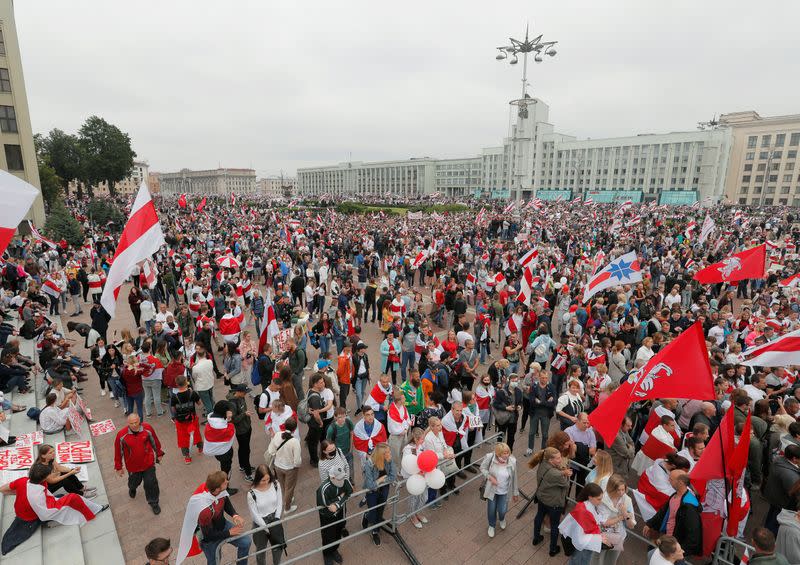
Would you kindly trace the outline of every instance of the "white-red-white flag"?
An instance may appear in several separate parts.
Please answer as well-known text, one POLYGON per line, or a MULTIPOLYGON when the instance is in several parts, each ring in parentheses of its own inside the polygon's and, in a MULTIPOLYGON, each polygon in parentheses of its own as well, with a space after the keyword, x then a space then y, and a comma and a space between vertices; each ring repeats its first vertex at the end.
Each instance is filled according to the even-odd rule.
POLYGON ((52 249, 56 249, 59 245, 57 243, 43 236, 30 220, 28 220, 28 223, 33 239, 37 241, 47 245, 52 249))
POLYGON ((5 204, 0 207, 0 255, 4 252, 11 240, 18 226, 29 210, 39 192, 35 187, 6 171, 0 169, 0 196, 5 204))
POLYGON ((268 297, 265 301, 265 307, 263 317, 261 322, 259 340, 259 354, 263 349, 264 345, 269 342, 270 343, 275 339, 280 332, 274 307, 271 297, 268 297))
POLYGON ((144 276, 145 285, 150 289, 156 288, 157 280, 157 276, 158 272, 157 267, 155 263, 152 259, 148 258, 143 263, 141 269, 142 273, 144 276))
POLYGON ((702 225, 700 235, 698 241, 699 244, 703 244, 707 238, 711 235, 715 228, 715 223, 711 216, 707 214, 702 225))
POLYGON ((534 247, 528 251, 523 255, 519 258, 518 263, 523 267, 527 267, 529 263, 536 261, 538 254, 538 248, 534 247))
POLYGON ((800 330, 795 330, 763 345, 746 350, 741 354, 744 359, 742 365, 753 366, 767 367, 800 365, 800 330))
POLYGON ((534 276, 530 267, 526 267, 523 273, 520 284, 520 291, 516 300, 522 303, 529 307, 531 306, 531 300, 533 288, 536 283, 534 280, 534 276))
POLYGON ((142 182, 131 210, 130 216, 123 230, 100 302, 111 318, 115 316, 116 300, 120 289, 125 280, 135 271, 137 264, 153 255, 165 242, 164 237, 154 204, 146 184, 142 182))

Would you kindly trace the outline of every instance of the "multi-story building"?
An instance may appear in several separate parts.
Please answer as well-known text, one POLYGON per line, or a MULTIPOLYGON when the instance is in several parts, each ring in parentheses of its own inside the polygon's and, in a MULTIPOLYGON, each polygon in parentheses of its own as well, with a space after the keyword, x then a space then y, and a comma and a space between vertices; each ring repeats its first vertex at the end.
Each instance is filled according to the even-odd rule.
POLYGON ((444 196, 456 198, 460 197, 473 196, 476 189, 480 189, 483 184, 482 157, 473 157, 475 158, 437 160, 435 164, 435 192, 444 196))
POLYGON ((262 178, 256 182, 256 191, 260 194, 267 197, 275 199, 284 198, 290 198, 295 194, 296 188, 296 179, 292 177, 274 176, 262 178))
MULTIPOLYGON (((38 189, 40 182, 23 72, 21 56, 14 15, 13 0, 0 0, 0 144, 4 150, 0 154, 0 167, 24 180, 38 189)), ((45 221, 44 203, 40 192, 26 217, 41 227, 45 221)))
POLYGON ((242 169, 220 168, 221 169, 194 171, 187 169, 172 173, 160 173, 160 190, 162 195, 194 194, 201 195, 227 195, 231 193, 240 194, 256 193, 256 175, 254 169, 242 169))
POLYGON ((160 194, 160 173, 156 172, 149 172, 148 177, 147 185, 151 194, 155 195, 160 194))
POLYGON ((800 206, 800 168, 797 164, 797 156, 800 149, 800 115, 761 117, 755 110, 724 114, 719 118, 720 126, 731 129, 733 140, 726 182, 726 194, 729 201, 740 204, 789 205, 800 206))
MULTIPOLYGON (((149 178, 149 166, 147 162, 143 161, 134 161, 130 175, 121 181, 116 182, 114 186, 116 195, 129 196, 135 195, 138 191, 141 183, 149 178)), ((109 196, 108 182, 104 181, 92 187, 92 196, 106 197, 109 196)), ((79 183, 84 191, 86 191, 85 185, 76 180, 68 182, 67 190, 69 194, 76 194, 79 183)), ((151 193, 153 193, 152 187, 148 184, 151 193)))
POLYGON ((302 168, 297 170, 297 186, 299 194, 306 196, 368 196, 373 197, 390 196, 398 198, 415 198, 436 192, 436 160, 426 157, 405 160, 364 163, 365 162, 348 162, 325 167, 302 168))

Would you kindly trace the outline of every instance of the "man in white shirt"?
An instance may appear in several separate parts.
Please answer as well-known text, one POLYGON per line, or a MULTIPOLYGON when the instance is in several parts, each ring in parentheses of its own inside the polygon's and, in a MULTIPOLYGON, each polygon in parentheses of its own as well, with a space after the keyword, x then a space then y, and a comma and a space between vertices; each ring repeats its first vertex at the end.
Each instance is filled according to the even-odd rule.
POLYGON ((721 318, 718 321, 716 325, 712 327, 708 330, 708 337, 715 340, 717 346, 722 346, 725 341, 725 320, 721 318))
POLYGON ((164 303, 159 303, 159 310, 156 314, 155 321, 162 323, 162 325, 167 323, 168 317, 172 317, 174 320, 174 314, 167 309, 167 305, 164 303))
POLYGON ((760 373, 756 373, 751 378, 751 384, 745 385, 743 389, 751 399, 753 404, 758 401, 766 398, 765 387, 766 389, 766 380, 764 375, 760 373))
POLYGON ((212 414, 214 405, 213 390, 215 376, 213 363, 208 357, 209 353, 207 353, 201 344, 195 344, 196 354, 195 363, 192 369, 192 375, 194 383, 194 388, 200 397, 204 407, 205 415, 212 414))

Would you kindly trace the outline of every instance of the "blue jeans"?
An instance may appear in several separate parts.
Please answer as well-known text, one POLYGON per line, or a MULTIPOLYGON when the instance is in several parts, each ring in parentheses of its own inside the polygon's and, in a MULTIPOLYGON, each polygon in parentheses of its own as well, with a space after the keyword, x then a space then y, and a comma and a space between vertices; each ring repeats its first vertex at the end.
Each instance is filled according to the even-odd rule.
POLYGON ((414 369, 416 365, 415 358, 416 353, 413 351, 408 352, 404 351, 401 354, 401 375, 404 382, 407 380, 407 368, 414 369))
POLYGON ((154 327, 155 320, 154 319, 152 320, 148 320, 144 322, 145 327, 147 335, 151 335, 154 327))
POLYGON ((551 418, 546 414, 534 413, 530 419, 531 421, 528 436, 528 449, 534 449, 535 434, 539 428, 541 435, 541 449, 545 449, 548 439, 550 422, 551 418))
POLYGON ((589 565, 593 556, 595 552, 589 549, 584 549, 582 550, 576 550, 570 558, 567 565, 589 565))
POLYGON ((164 409, 161 400, 161 387, 162 381, 160 380, 143 380, 144 396, 144 405, 148 418, 151 414, 150 409, 151 402, 156 409, 155 411, 158 416, 163 415, 164 409))
POLYGON ((340 337, 336 337, 335 339, 337 351, 337 355, 341 353, 344 347, 345 339, 344 335, 340 337))
POLYGON ((363 406, 366 388, 369 381, 365 378, 360 378, 355 380, 354 390, 356 397, 357 409, 361 409, 363 406))
POLYGON ((479 342, 479 345, 480 363, 484 365, 486 358, 490 353, 489 347, 489 343, 485 342, 479 342))
MULTIPOLYGON (((237 559, 246 562, 251 542, 250 536, 246 536, 232 541, 222 540, 218 540, 206 542, 201 542, 200 546, 207 560, 207 565, 217 565, 216 555, 216 551, 219 545, 227 542, 237 548, 237 559)), ((227 520, 225 522, 225 529, 233 528, 233 524, 227 520)))
POLYGON ((488 500, 487 513, 488 511, 488 523, 490 527, 494 528, 498 519, 502 522, 505 518, 508 506, 508 494, 495 494, 493 499, 488 500))
POLYGON ((127 405, 126 413, 131 415, 135 402, 138 415, 142 421, 144 420, 143 407, 144 391, 135 395, 128 395, 126 398, 127 405))
POLYGON ((110 376, 107 380, 110 389, 113 393, 116 399, 120 402, 122 406, 127 406, 127 402, 124 388, 123 387, 119 378, 110 376))
POLYGON ((209 390, 197 391, 200 398, 204 408, 205 415, 209 415, 213 412, 214 402, 213 393, 213 389, 207 389, 209 390))
POLYGON ((326 336, 319 336, 319 342, 320 354, 324 354, 330 351, 330 338, 326 336))

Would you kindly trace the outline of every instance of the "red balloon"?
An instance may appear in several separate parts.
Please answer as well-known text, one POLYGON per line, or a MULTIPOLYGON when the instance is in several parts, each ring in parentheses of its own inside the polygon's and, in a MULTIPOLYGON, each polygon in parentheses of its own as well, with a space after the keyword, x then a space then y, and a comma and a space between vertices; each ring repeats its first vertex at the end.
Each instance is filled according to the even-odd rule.
POLYGON ((438 463, 438 457, 435 452, 430 450, 426 450, 421 453, 417 456, 417 464, 421 472, 426 473, 431 471, 435 469, 438 463))

